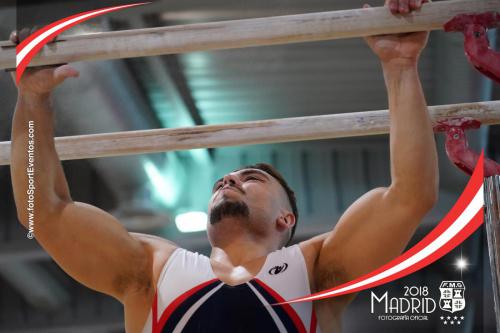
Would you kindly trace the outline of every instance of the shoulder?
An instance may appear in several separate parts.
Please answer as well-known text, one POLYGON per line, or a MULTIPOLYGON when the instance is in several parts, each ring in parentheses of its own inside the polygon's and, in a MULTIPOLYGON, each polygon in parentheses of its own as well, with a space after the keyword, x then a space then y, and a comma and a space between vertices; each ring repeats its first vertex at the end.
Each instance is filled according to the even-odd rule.
MULTIPOLYGON (((320 257, 324 251, 325 244, 332 232, 327 232, 300 243, 299 244, 305 259, 307 267, 312 291, 317 292, 332 288, 345 282, 342 278, 345 274, 343 274, 342 267, 334 265, 335 264, 329 265, 320 264, 320 257)), ((342 296, 319 302, 317 306, 330 313, 331 315, 338 316, 353 299, 356 294, 350 294, 348 295, 342 296)))
POLYGON ((173 253, 178 248, 176 244, 157 236, 137 233, 128 233, 139 242, 143 249, 146 264, 140 270, 139 277, 137 282, 138 286, 129 289, 122 300, 125 310, 125 316, 127 324, 127 330, 140 331, 144 326, 144 324, 147 320, 156 291, 157 282, 164 266, 173 253))
POLYGON ((301 242, 298 244, 303 254, 307 264, 314 265, 319 255, 324 243, 326 239, 330 234, 330 231, 301 242))
POLYGON ((171 248, 175 250, 178 246, 173 242, 161 237, 153 235, 131 232, 129 234, 134 238, 151 246, 157 248, 165 249, 167 248, 171 248))
POLYGON ((330 255, 329 253, 325 253, 325 245, 331 234, 331 232, 327 232, 300 243, 299 245, 305 260, 308 272, 311 288, 315 292, 331 288, 343 282, 342 279, 344 275, 342 271, 342 267, 339 266, 330 261, 325 261, 323 257, 330 255))
POLYGON ((321 249, 326 238, 328 237, 329 233, 325 233, 304 241, 298 244, 304 258, 306 265, 309 279, 311 286, 311 290, 315 290, 315 274, 317 262, 321 249))
POLYGON ((154 290, 157 283, 162 270, 164 266, 170 257, 173 253, 178 247, 176 244, 166 239, 157 236, 145 234, 135 233, 130 233, 131 236, 138 240, 145 249, 148 256, 149 261, 150 273, 150 284, 153 288, 152 289, 154 290))

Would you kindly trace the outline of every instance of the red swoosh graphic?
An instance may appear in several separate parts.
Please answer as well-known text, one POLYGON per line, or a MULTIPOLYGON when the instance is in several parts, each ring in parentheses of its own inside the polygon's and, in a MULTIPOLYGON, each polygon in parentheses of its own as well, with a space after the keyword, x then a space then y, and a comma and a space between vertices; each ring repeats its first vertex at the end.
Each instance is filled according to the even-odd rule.
POLYGON ((146 2, 140 3, 110 7, 84 12, 59 20, 36 31, 16 47, 16 79, 18 83, 26 68, 32 59, 49 41, 53 40, 56 36, 80 23, 95 17, 115 11, 132 7, 148 4, 150 2, 146 2), (41 35, 44 38, 40 39, 41 35))

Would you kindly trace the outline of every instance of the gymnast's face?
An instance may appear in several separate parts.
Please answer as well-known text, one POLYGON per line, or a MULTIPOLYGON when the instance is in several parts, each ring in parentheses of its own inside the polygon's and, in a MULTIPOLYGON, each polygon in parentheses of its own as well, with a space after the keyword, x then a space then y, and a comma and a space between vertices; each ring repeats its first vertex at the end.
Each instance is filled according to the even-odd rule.
POLYGON ((249 230, 255 235, 266 237, 270 235, 283 233, 283 231, 279 224, 282 216, 291 210, 288 207, 286 193, 276 179, 264 171, 257 169, 243 169, 228 174, 216 181, 213 187, 212 194, 208 209, 209 214, 208 233, 211 242, 216 241, 222 233, 227 237, 231 230, 237 230, 242 227, 249 230))

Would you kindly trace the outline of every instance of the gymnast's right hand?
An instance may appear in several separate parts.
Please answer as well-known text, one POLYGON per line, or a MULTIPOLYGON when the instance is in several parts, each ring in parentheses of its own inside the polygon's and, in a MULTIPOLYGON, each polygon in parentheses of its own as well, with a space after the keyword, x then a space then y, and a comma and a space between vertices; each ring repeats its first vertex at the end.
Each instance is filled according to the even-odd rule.
MULTIPOLYGON (((59 66, 49 67, 44 66, 43 69, 37 68, 27 68, 20 81, 17 85, 19 92, 31 94, 37 94, 41 95, 48 94, 60 84, 70 77, 78 77, 80 72, 68 65, 59 66)), ((27 29, 23 29, 18 32, 16 30, 10 34, 10 40, 17 45, 31 34, 31 30, 27 29)), ((12 76, 15 83, 15 71, 12 76)))

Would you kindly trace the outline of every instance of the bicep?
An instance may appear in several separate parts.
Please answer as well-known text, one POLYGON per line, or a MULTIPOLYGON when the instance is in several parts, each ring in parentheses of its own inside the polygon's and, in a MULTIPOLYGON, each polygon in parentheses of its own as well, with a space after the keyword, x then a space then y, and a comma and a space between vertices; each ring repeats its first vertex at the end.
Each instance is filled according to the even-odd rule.
POLYGON ((131 236, 121 224, 111 215, 93 206, 76 202, 61 203, 58 209, 46 221, 35 230, 36 239, 65 272, 81 283, 92 289, 105 293, 120 299, 130 286, 139 281, 147 281, 151 266, 146 248, 141 242, 131 236))
POLYGON ((350 206, 348 210, 344 213, 331 233, 325 238, 319 254, 317 268, 325 276, 330 276, 336 284, 344 283, 370 272, 398 256, 404 249, 410 240, 423 216, 408 206, 399 201, 397 197, 387 188, 377 188, 367 193, 350 206))

